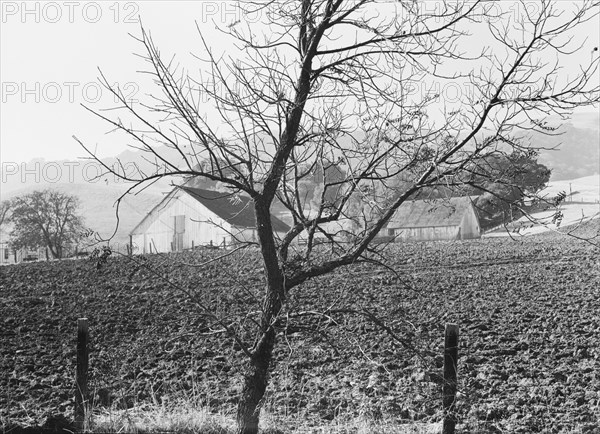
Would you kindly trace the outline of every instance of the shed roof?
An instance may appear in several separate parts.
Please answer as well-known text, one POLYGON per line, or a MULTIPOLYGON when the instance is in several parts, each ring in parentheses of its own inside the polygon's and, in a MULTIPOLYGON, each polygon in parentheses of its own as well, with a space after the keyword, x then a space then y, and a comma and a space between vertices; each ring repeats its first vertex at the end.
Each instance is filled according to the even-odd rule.
MULTIPOLYGON (((184 191, 219 217, 236 227, 249 228, 256 228, 256 223, 254 210, 250 197, 244 196, 234 195, 230 193, 182 186, 178 188, 184 191)), ((271 220, 274 232, 288 232, 289 226, 282 221, 271 215, 271 220)))
POLYGON ((418 200, 408 201, 402 204, 388 223, 387 228, 398 228, 409 227, 413 228, 434 227, 459 226, 465 213, 471 208, 475 213, 473 202, 474 198, 466 196, 462 197, 444 198, 432 200, 418 200))

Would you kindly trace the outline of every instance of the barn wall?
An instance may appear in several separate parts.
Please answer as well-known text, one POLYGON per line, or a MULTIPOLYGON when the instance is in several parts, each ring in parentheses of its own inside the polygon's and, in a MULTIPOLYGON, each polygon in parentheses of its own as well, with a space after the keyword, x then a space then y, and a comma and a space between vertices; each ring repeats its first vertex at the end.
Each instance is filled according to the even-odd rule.
POLYGON ((395 228, 394 230, 395 242, 406 241, 427 241, 450 240, 455 240, 459 238, 459 226, 443 226, 441 227, 430 227, 408 228, 395 228))
MULTIPOLYGON (((344 242, 351 236, 359 231, 360 227, 355 220, 347 218, 342 218, 339 220, 326 223, 319 225, 323 230, 331 235, 336 240, 340 242, 344 242)), ((301 244, 306 244, 308 240, 308 235, 306 231, 303 231, 295 241, 301 244)), ((314 235, 314 239, 320 242, 328 242, 328 239, 321 232, 316 231, 314 235)), ((279 237, 282 238, 286 234, 280 232, 279 237)))
POLYGON ((241 241, 254 242, 258 242, 258 236, 257 231, 256 229, 246 228, 235 228, 234 227, 233 232, 236 236, 235 237, 236 240, 241 241))
MULTIPOLYGON (((238 242, 259 242, 258 234, 256 229, 252 228, 232 227, 231 232, 234 236, 227 239, 227 243, 230 244, 238 242)), ((285 236, 285 232, 275 232, 277 238, 281 239, 285 236)))
POLYGON ((471 205, 465 213, 461 222, 461 227, 460 225, 461 233, 461 239, 469 239, 480 238, 480 228, 478 219, 472 206, 471 205))
POLYGON ((163 206, 158 207, 146 218, 146 222, 140 226, 132 236, 132 240, 134 247, 134 252, 138 253, 171 252, 175 229, 173 224, 175 216, 184 215, 185 227, 184 226, 182 249, 188 249, 192 247, 192 241, 194 246, 207 245, 211 243, 215 245, 222 244, 224 240, 228 244, 232 241, 229 233, 231 226, 186 193, 178 192, 163 206))
MULTIPOLYGON (((421 224, 436 224, 445 226, 398 227, 390 226, 400 224, 396 221, 392 221, 387 231, 387 236, 396 236, 396 241, 426 241, 467 239, 480 238, 481 234, 478 218, 474 208, 471 203, 464 211, 461 220, 447 221, 441 220, 435 223, 431 223, 422 221, 412 222, 415 226, 421 224)), ((407 220, 406 224, 411 225, 407 220)))
POLYGON ((342 238, 349 234, 355 233, 360 229, 360 225, 353 219, 345 218, 340 218, 339 220, 322 224, 321 226, 324 230, 338 238, 342 238))
POLYGON ((24 248, 16 250, 10 249, 7 243, 2 243, 0 246, 0 265, 6 265, 19 263, 23 262, 27 258, 35 258, 35 260, 47 260, 45 248, 30 249, 24 248))
POLYGON ((3 243, 0 247, 0 264, 11 264, 15 263, 15 257, 14 253, 12 249, 9 249, 8 245, 3 243))

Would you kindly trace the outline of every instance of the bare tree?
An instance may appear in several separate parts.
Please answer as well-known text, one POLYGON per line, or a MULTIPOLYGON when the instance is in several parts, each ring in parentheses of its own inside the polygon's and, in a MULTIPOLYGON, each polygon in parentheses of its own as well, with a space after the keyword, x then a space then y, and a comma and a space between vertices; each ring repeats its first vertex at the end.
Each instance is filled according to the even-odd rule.
MULTIPOLYGON (((256 339, 243 349, 250 359, 238 411, 239 434, 257 433, 261 399, 265 394, 277 336, 277 325, 290 291, 308 279, 357 262, 375 260, 373 242, 401 204, 418 191, 441 183, 466 169, 473 160, 530 147, 516 136, 521 132, 540 131, 552 135, 555 130, 544 122, 549 114, 567 118, 575 108, 598 103, 598 54, 585 41, 578 45, 571 39, 581 24, 598 17, 598 3, 583 1, 563 12, 556 2, 542 0, 534 11, 524 2, 504 6, 484 1, 437 2, 433 12, 417 1, 381 2, 373 0, 284 0, 268 2, 243 2, 246 12, 263 18, 259 24, 232 23, 224 32, 239 43, 240 55, 225 57, 215 54, 199 30, 206 76, 192 77, 161 57, 149 34, 142 29, 140 40, 161 94, 146 104, 134 105, 102 75, 103 82, 119 100, 123 117, 93 112, 125 135, 157 165, 156 173, 127 173, 108 166, 104 169, 134 184, 130 191, 167 176, 198 176, 221 183, 233 192, 252 197, 265 273, 264 297, 256 339), (280 240, 273 234, 270 210, 276 200, 285 206, 294 221, 290 231, 280 240), (320 197, 307 202, 301 194, 303 179, 320 170, 320 197), (469 89, 454 102, 442 99, 439 92, 420 92, 420 85, 469 89), (584 60, 577 74, 563 77, 560 67, 574 56, 584 60), (390 199, 388 186, 399 174, 411 182, 390 199), (215 110, 205 114, 202 101, 208 97, 215 110), (166 149, 178 151, 179 162, 165 157, 166 149), (476 53, 467 50, 483 41, 476 53)), ((93 158, 97 158, 81 140, 77 139, 93 158)))
POLYGON ((62 259, 66 247, 80 238, 83 227, 81 217, 77 215, 78 198, 57 191, 43 190, 16 197, 11 200, 11 211, 9 220, 12 225, 10 245, 17 250, 24 247, 33 248, 46 247, 55 259, 62 259))

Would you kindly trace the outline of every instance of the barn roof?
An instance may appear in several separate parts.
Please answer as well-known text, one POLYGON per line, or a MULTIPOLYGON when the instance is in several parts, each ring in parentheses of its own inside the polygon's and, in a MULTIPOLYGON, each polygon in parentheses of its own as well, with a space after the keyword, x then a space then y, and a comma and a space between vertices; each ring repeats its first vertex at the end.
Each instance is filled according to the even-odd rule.
POLYGON ((407 228, 459 226, 465 213, 471 208, 474 213, 473 202, 474 198, 468 197, 460 197, 446 198, 431 200, 419 200, 407 201, 402 204, 388 223, 387 228, 407 228))
MULTIPOLYGON (((246 196, 240 196, 229 193, 182 186, 177 186, 152 209, 135 227, 130 233, 132 235, 138 233, 137 231, 150 219, 156 218, 159 209, 163 208, 175 195, 177 191, 183 191, 187 194, 219 217, 234 226, 244 228, 256 228, 254 210, 250 198, 246 196)), ((290 229, 288 225, 279 219, 271 215, 272 226, 275 232, 286 232, 290 229)))
MULTIPOLYGON (((181 186, 179 188, 187 193, 192 197, 218 216, 232 225, 237 227, 252 228, 256 228, 256 223, 253 205, 250 198, 246 196, 234 195, 230 193, 181 186)), ((274 216, 270 216, 274 232, 286 232, 290 229, 288 225, 274 216)))

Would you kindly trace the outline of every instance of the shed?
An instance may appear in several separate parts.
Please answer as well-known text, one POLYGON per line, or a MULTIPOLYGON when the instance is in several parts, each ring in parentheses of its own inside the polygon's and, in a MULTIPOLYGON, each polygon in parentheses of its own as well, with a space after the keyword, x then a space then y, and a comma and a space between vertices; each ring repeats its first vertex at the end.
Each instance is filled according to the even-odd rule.
POLYGON ((401 205, 387 225, 387 235, 395 237, 395 241, 417 241, 456 240, 480 238, 481 234, 479 219, 473 203, 474 197, 454 197, 434 200, 418 200, 408 201, 401 205))
MULTIPOLYGON (((240 242, 257 241, 256 222, 252 200, 248 197, 230 193, 182 186, 178 186, 171 191, 152 209, 130 233, 134 253, 150 253, 178 251, 204 245, 229 246, 240 242)), ((290 228, 279 219, 272 217, 273 229, 281 238, 290 228)))

